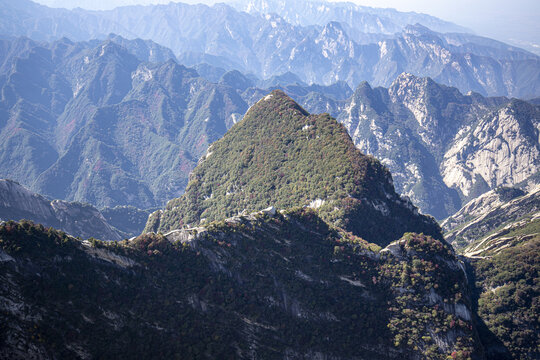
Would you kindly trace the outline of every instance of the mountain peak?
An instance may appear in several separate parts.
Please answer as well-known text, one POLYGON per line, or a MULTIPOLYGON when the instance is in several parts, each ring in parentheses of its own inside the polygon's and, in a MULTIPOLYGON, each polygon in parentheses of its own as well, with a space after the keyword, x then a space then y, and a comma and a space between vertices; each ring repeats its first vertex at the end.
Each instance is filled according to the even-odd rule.
POLYGON ((404 72, 399 75, 392 83, 389 88, 390 93, 399 94, 406 92, 422 90, 432 89, 439 89, 450 88, 439 84, 434 81, 429 77, 419 77, 412 74, 404 72))
POLYGON ((297 103, 291 98, 283 91, 279 89, 275 89, 269 94, 264 97, 251 107, 246 116, 251 115, 250 113, 255 112, 270 112, 278 110, 279 114, 284 114, 284 112, 288 112, 293 116, 309 116, 309 113, 305 110, 297 103))
POLYGON ((418 23, 417 23, 413 25, 408 25, 404 28, 403 33, 405 34, 409 34, 417 36, 433 34, 433 31, 427 27, 418 23))
POLYGON ((423 78, 417 76, 411 73, 404 72, 400 74, 399 74, 397 78, 394 81, 392 85, 396 83, 400 83, 411 82, 416 81, 423 78))
POLYGON ((180 198, 170 201, 164 211, 154 213, 145 230, 165 232, 206 221, 221 220, 241 213, 257 211, 273 206, 278 209, 287 209, 302 206, 315 208, 323 219, 371 242, 386 244, 397 239, 405 232, 422 232, 440 237, 439 228, 432 219, 419 215, 410 202, 402 199, 395 193, 390 174, 376 159, 362 154, 354 145, 345 128, 328 114, 310 115, 282 91, 274 90, 252 106, 243 119, 233 127, 223 138, 211 145, 208 151, 192 174, 184 195, 180 198))

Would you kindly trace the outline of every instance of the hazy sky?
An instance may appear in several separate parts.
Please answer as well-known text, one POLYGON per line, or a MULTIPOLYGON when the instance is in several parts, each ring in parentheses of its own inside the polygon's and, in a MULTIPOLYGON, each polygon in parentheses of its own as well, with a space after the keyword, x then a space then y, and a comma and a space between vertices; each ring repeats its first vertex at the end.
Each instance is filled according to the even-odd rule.
MULTIPOLYGON (((534 43, 540 46, 540 0, 348 0, 359 4, 376 7, 388 7, 395 8, 401 11, 413 11, 425 13, 468 27, 478 34, 505 41, 534 43)), ((163 3, 167 3, 171 0, 34 0, 47 5, 72 3, 73 4, 90 4, 94 7, 99 6, 109 7, 117 5, 163 3)), ((192 3, 200 2, 207 3, 214 3, 219 1, 213 0, 184 0, 181 2, 192 3)), ((218 2, 228 2, 221 0, 218 2)))
POLYGON ((521 39, 540 44, 540 0, 453 0, 449 1, 433 0, 357 0, 353 2, 365 5, 379 7, 391 7, 403 11, 413 11, 426 13, 467 27, 482 35, 504 39, 521 39))

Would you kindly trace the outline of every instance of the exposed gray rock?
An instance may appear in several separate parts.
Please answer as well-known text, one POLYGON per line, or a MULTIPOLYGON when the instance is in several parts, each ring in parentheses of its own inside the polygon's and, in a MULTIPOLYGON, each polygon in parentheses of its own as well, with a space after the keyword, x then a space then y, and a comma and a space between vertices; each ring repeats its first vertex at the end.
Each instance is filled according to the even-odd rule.
POLYGON ((450 187, 458 189, 465 197, 469 196, 477 181, 483 181, 491 188, 502 186, 512 186, 525 180, 540 170, 540 151, 538 126, 540 125, 540 110, 524 102, 518 101, 513 101, 507 105, 485 116, 476 124, 470 127, 465 127, 457 133, 450 148, 446 151, 441 167, 444 182, 450 187))
POLYGON ((540 186, 538 186, 526 195, 514 189, 501 188, 489 192, 469 202, 455 214, 448 218, 441 224, 445 234, 445 238, 456 247, 466 247, 465 251, 470 257, 487 250, 491 246, 489 242, 496 241, 492 246, 501 247, 511 239, 504 236, 512 230, 521 227, 538 219, 540 210, 540 186), (512 197, 507 194, 516 194, 512 197))
POLYGON ((78 236, 84 238, 94 237, 104 240, 123 240, 124 234, 110 225, 105 219, 98 209, 90 205, 74 202, 69 202, 58 200, 50 201, 41 195, 33 193, 21 185, 11 180, 0 179, 0 219, 5 220, 18 220, 25 219, 60 229, 74 236, 78 236))
POLYGON ((534 183, 540 166, 540 148, 539 141, 540 111, 538 107, 526 102, 501 98, 486 98, 474 93, 463 95, 457 89, 440 85, 428 78, 421 78, 403 73, 387 88, 373 88, 367 83, 361 83, 337 119, 344 124, 359 149, 380 159, 392 172, 396 189, 408 197, 423 211, 441 220, 461 208, 463 202, 499 186, 513 186, 526 180, 534 183))

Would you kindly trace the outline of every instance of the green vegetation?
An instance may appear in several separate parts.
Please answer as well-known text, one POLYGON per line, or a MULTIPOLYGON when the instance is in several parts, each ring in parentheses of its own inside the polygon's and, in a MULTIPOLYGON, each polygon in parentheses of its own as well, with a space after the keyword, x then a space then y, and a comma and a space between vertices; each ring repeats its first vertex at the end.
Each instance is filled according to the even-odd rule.
MULTIPOLYGON (((510 352, 513 359, 537 359, 540 355, 540 328, 539 324, 540 314, 540 281, 539 277, 540 261, 538 254, 540 253, 540 235, 536 236, 528 241, 521 242, 493 253, 493 256, 475 260, 471 260, 476 276, 476 285, 479 293, 478 308, 478 313, 489 329, 495 336, 510 352)), ((531 227, 538 231, 538 222, 534 222, 531 227)))
POLYGON ((372 157, 363 155, 356 149, 345 128, 328 115, 310 115, 281 91, 274 91, 250 109, 243 120, 235 126, 221 139, 211 146, 206 156, 193 172, 185 193, 181 198, 170 201, 162 215, 155 214, 145 229, 164 232, 190 224, 197 223, 203 219, 210 221, 227 218, 242 212, 253 212, 272 206, 282 209, 309 204, 318 199, 324 202, 318 210, 321 217, 335 225, 369 241, 384 245, 398 238, 406 231, 416 231, 440 237, 439 228, 432 219, 417 215, 394 192, 389 171, 372 157))
POLYGON ((514 228, 507 233, 506 232, 505 236, 512 237, 517 237, 523 235, 529 235, 536 234, 536 235, 540 234, 540 219, 536 217, 536 219, 531 221, 527 221, 525 225, 521 227, 514 228))
POLYGON ((446 244, 430 237, 408 233, 399 242, 401 250, 406 254, 404 259, 398 259, 394 257, 388 257, 381 267, 380 272, 391 284, 391 288, 395 292, 395 296, 389 303, 389 309, 392 314, 388 326, 392 333, 395 347, 408 346, 421 351, 424 359, 437 359, 441 358, 440 350, 433 338, 444 339, 448 337, 456 342, 458 350, 447 354, 454 359, 471 359, 478 345, 471 336, 472 325, 470 317, 466 318, 456 312, 449 313, 447 309, 453 309, 457 307, 470 308, 470 304, 467 296, 467 287, 462 271, 450 271, 441 260, 456 261, 452 249, 446 244), (426 304, 425 297, 431 300, 426 304))
POLYGON ((74 358, 81 352, 95 358, 211 358, 230 359, 248 355, 268 359, 282 358, 283 354, 323 354, 330 357, 396 359, 424 355, 431 359, 446 359, 453 354, 471 354, 472 324, 444 311, 442 304, 462 302, 463 273, 447 264, 457 261, 445 243, 424 236, 409 234, 401 241, 408 257, 404 259, 377 253, 377 246, 347 232, 334 230, 311 209, 295 208, 274 216, 262 214, 209 223, 206 227, 189 231, 192 241, 171 243, 161 234, 144 234, 131 241, 108 243, 91 239, 86 245, 60 232, 27 222, 9 222, 0 226, 0 254, 11 259, 3 260, 0 275, 0 291, 13 303, 23 304, 24 314, 0 304, 1 341, 0 357, 15 358, 17 344, 25 344, 31 351, 59 358, 74 358), (427 299, 432 287, 443 297, 435 308, 427 299), (440 336, 450 339, 447 348, 438 348, 435 339, 440 336), (402 268, 409 268, 408 277, 402 276, 402 268))

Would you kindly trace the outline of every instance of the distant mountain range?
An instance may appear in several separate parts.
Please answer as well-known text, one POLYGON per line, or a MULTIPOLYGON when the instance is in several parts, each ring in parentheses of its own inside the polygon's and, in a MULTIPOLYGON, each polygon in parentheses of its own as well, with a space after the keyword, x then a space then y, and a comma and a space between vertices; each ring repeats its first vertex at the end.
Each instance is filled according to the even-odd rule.
POLYGON ((158 56, 154 50, 144 47, 145 43, 139 41, 131 42, 133 53, 111 40, 100 43, 72 43, 66 39, 50 44, 41 45, 26 39, 2 42, 4 71, 0 76, 2 92, 0 125, 2 136, 0 147, 0 158, 3 164, 0 176, 17 180, 29 186, 34 190, 54 198, 88 202, 100 207, 123 205, 134 205, 143 209, 157 206, 182 192, 187 183, 187 176, 209 144, 218 139, 247 110, 247 106, 234 89, 206 81, 193 70, 179 65, 172 60, 157 64, 146 63, 149 58, 140 59, 132 54, 158 56))
POLYGON ((419 78, 409 74, 402 74, 387 88, 373 88, 367 83, 362 83, 337 117, 344 123, 356 144, 361 150, 378 158, 390 169, 400 192, 407 195, 424 211, 441 219, 454 213, 467 201, 491 189, 501 186, 512 186, 535 176, 540 169, 540 107, 521 100, 502 98, 486 98, 476 94, 463 95, 457 89, 438 84, 429 78, 419 78))
POLYGON ((209 65, 197 66, 198 71, 177 64, 171 51, 151 41, 130 40, 114 35, 106 40, 74 43, 66 39, 51 43, 38 43, 25 38, 0 41, 0 86, 3 94, 0 103, 1 161, 0 176, 21 182, 36 192, 58 199, 87 202, 99 208, 130 205, 143 209, 163 206, 166 201, 179 196, 187 185, 188 175, 210 144, 222 137, 231 126, 242 118, 247 109, 273 89, 281 89, 312 113, 329 113, 345 125, 355 143, 363 152, 376 156, 392 171, 397 191, 408 196, 422 211, 442 219, 456 211, 468 200, 498 186, 512 186, 533 177, 538 171, 540 154, 538 142, 539 116, 538 104, 504 98, 485 98, 478 94, 463 95, 456 89, 438 84, 430 79, 404 74, 395 79, 390 88, 374 88, 363 82, 354 92, 344 81, 328 86, 308 85, 291 72, 264 80, 209 65))
POLYGON ((262 14, 275 13, 291 24, 304 26, 317 25, 323 26, 333 21, 340 22, 356 33, 371 34, 383 34, 392 35, 401 31, 408 25, 417 23, 439 32, 458 32, 463 33, 471 31, 455 24, 424 14, 412 12, 401 12, 394 9, 384 8, 376 8, 358 5, 351 2, 333 2, 317 0, 302 1, 286 0, 233 0, 230 4, 237 9, 253 14, 262 14))
MULTIPOLYGON (((130 205, 143 209, 161 206, 184 191, 189 173, 210 144, 218 139, 236 122, 240 120, 251 102, 257 101, 265 92, 255 87, 255 82, 236 71, 219 73, 219 80, 213 83, 201 77, 196 71, 177 64, 170 51, 150 41, 129 40, 112 35, 108 40, 74 43, 66 39, 51 43, 38 43, 26 38, 0 41, 0 86, 3 95, 0 101, 0 158, 3 162, 0 176, 21 182, 36 192, 58 199, 87 202, 99 207, 130 205)), ((317 93, 320 99, 345 99, 353 92, 344 82, 329 87, 300 84, 286 87, 299 98, 308 100, 311 93, 317 93)), ((279 86, 290 82, 290 78, 277 77, 263 83, 268 86, 279 86)))
POLYGON ((173 50, 183 65, 193 66, 204 63, 230 70, 252 73, 262 79, 288 72, 296 73, 305 83, 331 84, 339 80, 345 81, 353 88, 365 80, 376 86, 388 86, 401 72, 409 72, 419 76, 428 76, 441 83, 457 87, 463 92, 475 91, 484 95, 502 95, 523 98, 531 98, 540 96, 540 58, 524 50, 489 39, 463 33, 464 29, 429 16, 330 3, 318 6, 311 2, 289 7, 288 3, 278 2, 281 16, 274 14, 263 14, 268 4, 264 1, 241 3, 238 8, 250 10, 250 14, 239 11, 225 4, 211 6, 174 3, 166 5, 123 7, 108 11, 96 11, 52 9, 24 0, 14 2, 2 0, 0 4, 0 34, 15 36, 24 35, 34 39, 51 41, 66 37, 78 41, 98 38, 103 39, 113 32, 129 39, 139 38, 150 39, 173 50), (446 33, 431 31, 429 27, 446 33), (308 24, 307 18, 311 18, 313 24, 308 24))

